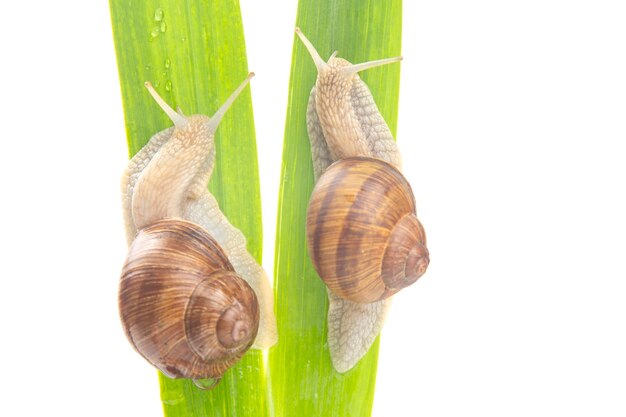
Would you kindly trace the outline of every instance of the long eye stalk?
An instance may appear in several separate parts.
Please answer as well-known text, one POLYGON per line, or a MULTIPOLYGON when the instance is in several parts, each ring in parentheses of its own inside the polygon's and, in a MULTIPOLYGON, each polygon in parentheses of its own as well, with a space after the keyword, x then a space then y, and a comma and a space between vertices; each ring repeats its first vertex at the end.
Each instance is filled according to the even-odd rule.
POLYGON ((168 116, 172 121, 177 128, 180 128, 184 126, 188 123, 187 119, 182 115, 173 110, 160 96, 153 87, 150 82, 145 82, 145 86, 152 96, 157 103, 168 116))
POLYGON ((403 58, 400 56, 396 57, 377 60, 356 64, 342 68, 341 70, 345 75, 349 75, 354 74, 358 72, 372 68, 389 64, 401 61, 403 58))
POLYGON ((255 74, 252 72, 250 72, 247 77, 228 98, 220 108, 216 112, 211 118, 209 122, 209 129, 213 131, 216 130, 221 120, 227 111, 235 100, 245 88, 251 79, 255 74))
POLYGON ((321 57, 315 48, 298 27, 296 27, 295 32, 299 37, 307 49, 316 66, 318 73, 328 66, 328 65, 321 57))

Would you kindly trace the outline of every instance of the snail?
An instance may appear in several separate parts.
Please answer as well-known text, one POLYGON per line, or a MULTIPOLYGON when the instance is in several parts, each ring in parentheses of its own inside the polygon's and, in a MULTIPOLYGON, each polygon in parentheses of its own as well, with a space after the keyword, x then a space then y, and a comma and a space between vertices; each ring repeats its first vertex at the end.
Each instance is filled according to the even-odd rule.
POLYGON ((413 283, 425 273, 429 262, 425 231, 416 216, 415 198, 408 182, 400 172, 401 159, 398 147, 367 86, 358 76, 359 71, 400 61, 401 57, 377 60, 354 65, 333 53, 328 61, 324 61, 309 40, 297 27, 296 32, 311 56, 318 71, 316 82, 310 93, 307 111, 307 125, 316 183, 309 202, 306 229, 308 251, 315 270, 328 288, 329 305, 328 316, 328 344, 333 367, 340 373, 347 372, 365 355, 383 327, 393 294, 413 283))
POLYGON ((271 288, 264 270, 246 250, 246 239, 240 231, 230 224, 207 189, 215 158, 214 134, 223 116, 254 74, 250 74, 212 117, 201 115, 185 116, 181 110, 173 111, 147 81, 146 87, 154 99, 175 125, 158 133, 130 160, 122 181, 123 208, 129 251, 120 280, 119 303, 121 320, 129 341, 145 359, 171 378, 190 378, 201 388, 209 388, 218 382, 224 372, 241 358, 249 348, 265 349, 276 343, 277 337, 271 288))

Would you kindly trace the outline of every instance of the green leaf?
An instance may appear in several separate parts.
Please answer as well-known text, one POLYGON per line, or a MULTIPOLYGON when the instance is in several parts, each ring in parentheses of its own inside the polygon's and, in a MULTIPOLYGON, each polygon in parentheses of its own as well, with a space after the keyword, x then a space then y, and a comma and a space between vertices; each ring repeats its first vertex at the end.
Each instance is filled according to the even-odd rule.
MULTIPOLYGON (((344 374, 336 373, 331 365, 326 339, 326 316, 328 304, 326 290, 313 268, 307 254, 305 235, 306 208, 314 184, 309 142, 306 127, 306 110, 309 93, 316 80, 316 69, 303 44, 294 37, 294 41, 278 212, 275 260, 275 287, 279 342, 270 352, 270 370, 272 382, 272 395, 276 416, 367 416, 371 414, 375 384, 378 350, 378 340, 356 367, 344 374)), ((299 0, 296 23, 317 49, 322 57, 327 58, 337 49, 340 56, 354 63, 400 55, 402 0, 299 0)), ((369 86, 377 104, 395 136, 397 120, 400 65, 389 65, 361 72, 360 76, 369 86)))
MULTIPOLYGON (((212 115, 231 93, 244 79, 248 72, 242 24, 238 0, 191 0, 184 2, 173 0, 109 0, 122 94, 129 150, 131 157, 143 146, 153 134, 173 125, 144 88, 144 81, 151 81, 156 89, 172 107, 180 106, 187 115, 197 113, 212 115)), ((229 220, 247 236, 249 252, 260 262, 262 247, 261 210, 254 125, 250 92, 246 90, 235 102, 222 121, 216 133, 216 165, 209 187, 229 220)), ((172 380, 160 374, 161 394, 165 416, 268 416, 267 387, 261 351, 250 351, 235 367, 227 372, 218 387, 210 391, 201 391, 188 380, 172 380)))

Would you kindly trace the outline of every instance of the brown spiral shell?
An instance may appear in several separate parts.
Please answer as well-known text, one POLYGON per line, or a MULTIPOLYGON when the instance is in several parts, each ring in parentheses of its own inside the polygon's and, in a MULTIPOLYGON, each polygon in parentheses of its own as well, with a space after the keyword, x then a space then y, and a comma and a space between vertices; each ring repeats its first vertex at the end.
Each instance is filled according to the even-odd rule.
POLYGON ((400 172, 391 165, 379 159, 360 157, 340 159, 330 166, 318 180, 310 200, 307 215, 307 239, 309 255, 319 276, 333 292, 345 299, 359 303, 370 303, 384 299, 413 283, 426 271, 429 261, 425 232, 415 214, 415 201, 410 185, 400 172))
POLYGON ((259 309, 256 295, 248 284, 236 274, 227 257, 215 240, 200 226, 186 221, 168 219, 156 222, 139 231, 130 248, 121 276, 119 295, 120 316, 128 339, 142 356, 169 377, 198 379, 209 378, 219 379, 226 370, 240 359, 253 342, 257 334, 259 319, 259 309))

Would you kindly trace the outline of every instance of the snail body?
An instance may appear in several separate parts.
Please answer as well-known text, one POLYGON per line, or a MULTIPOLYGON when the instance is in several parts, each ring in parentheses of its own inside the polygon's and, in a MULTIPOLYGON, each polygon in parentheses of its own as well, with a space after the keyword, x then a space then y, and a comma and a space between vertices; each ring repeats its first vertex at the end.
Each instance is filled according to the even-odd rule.
POLYGON ((310 141, 316 185, 311 197, 307 214, 307 243, 310 257, 318 274, 328 287, 329 306, 328 315, 328 343, 333 366, 339 372, 347 372, 365 355, 383 327, 393 294, 416 281, 425 271, 429 262, 425 232, 415 213, 415 201, 411 188, 401 173, 401 157, 396 143, 367 86, 358 76, 359 71, 400 61, 401 57, 378 60, 354 65, 334 54, 325 62, 309 41, 297 27, 296 32, 311 55, 318 73, 315 85, 311 90, 307 110, 307 129, 310 141))
POLYGON ((180 109, 177 113, 163 101, 148 82, 146 86, 156 101, 174 123, 174 127, 158 132, 130 161, 122 181, 123 206, 129 251, 120 282, 119 304, 122 323, 130 341, 142 356, 170 377, 219 380, 224 371, 241 357, 248 348, 268 348, 277 340, 271 289, 266 274, 247 251, 245 236, 230 224, 207 189, 215 158, 214 133, 228 108, 254 75, 250 74, 211 118, 203 115, 185 116, 180 109))

